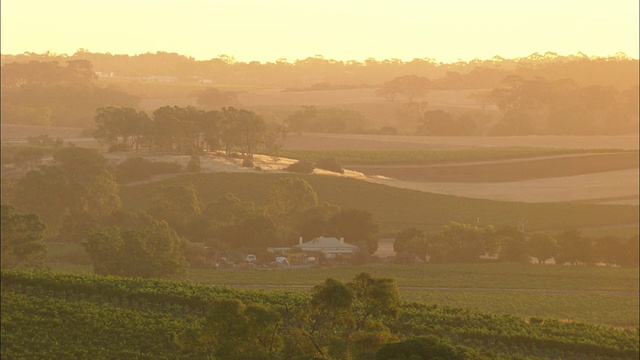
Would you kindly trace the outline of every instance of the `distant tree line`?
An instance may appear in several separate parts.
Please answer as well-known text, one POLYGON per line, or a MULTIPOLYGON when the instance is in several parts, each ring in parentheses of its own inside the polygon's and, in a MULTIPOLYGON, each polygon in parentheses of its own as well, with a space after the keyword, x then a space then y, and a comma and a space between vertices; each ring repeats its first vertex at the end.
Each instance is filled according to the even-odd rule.
POLYGON ((369 58, 363 61, 342 61, 327 59, 320 55, 292 61, 284 59, 263 63, 255 61, 245 63, 225 55, 202 61, 175 53, 161 52, 141 54, 133 56, 104 53, 92 53, 83 48, 71 55, 47 53, 42 54, 28 53, 13 55, 3 54, 2 65, 17 63, 84 60, 92 63, 96 72, 128 77, 143 77, 155 75, 177 76, 183 81, 196 81, 207 78, 217 84, 275 86, 285 88, 299 88, 322 84, 342 87, 352 85, 379 85, 396 78, 408 75, 416 75, 432 79, 432 89, 490 89, 496 87, 507 75, 518 75, 528 79, 540 77, 552 80, 572 78, 581 86, 596 85, 613 86, 619 89, 624 89, 637 84, 638 60, 619 54, 607 57, 590 57, 581 53, 565 56, 550 52, 542 54, 536 53, 521 58, 507 59, 498 56, 485 60, 474 59, 468 62, 440 63, 428 58, 405 61, 398 59, 379 59, 369 58))
POLYGON ((528 235, 512 225, 497 229, 492 226, 482 226, 454 223, 443 226, 439 233, 427 234, 424 230, 414 227, 408 228, 398 233, 395 238, 394 247, 397 262, 404 263, 419 260, 434 263, 467 263, 480 261, 481 256, 494 257, 501 262, 530 262, 532 258, 536 258, 538 264, 543 264, 552 259, 558 264, 588 264, 603 263, 611 266, 638 267, 638 235, 632 236, 627 239, 611 236, 596 238, 585 237, 576 229, 567 229, 554 236, 547 233, 536 233, 528 235))
POLYGON ((638 133, 638 85, 619 91, 612 86, 593 85, 581 88, 574 80, 569 79, 550 81, 540 78, 529 80, 516 76, 511 76, 504 79, 499 86, 486 94, 482 100, 497 106, 503 114, 499 122, 491 131, 490 135, 532 135, 537 134, 572 135, 613 134, 638 133))
POLYGON ((86 60, 69 60, 66 67, 62 67, 56 62, 48 62, 10 63, 2 66, 2 121, 6 124, 37 125, 42 126, 73 127, 88 127, 88 119, 92 119, 98 107, 109 105, 137 107, 139 99, 135 96, 110 87, 98 87, 95 83, 96 76, 90 62, 86 60))
MULTIPOLYGON (((279 61, 275 64, 239 63, 227 57, 212 60, 205 65, 217 67, 216 76, 231 74, 236 69, 246 71, 241 78, 215 82, 236 84, 253 75, 286 69, 296 77, 321 79, 342 66, 345 73, 373 72, 368 87, 378 87, 377 94, 391 101, 400 98, 408 100, 409 104, 401 107, 396 119, 403 129, 409 129, 421 135, 448 136, 479 135, 511 136, 516 135, 577 135, 637 133, 638 101, 637 61, 621 56, 598 59, 581 56, 562 57, 552 53, 534 54, 527 58, 513 60, 497 59, 445 65, 418 59, 408 63, 397 60, 380 62, 370 58, 363 63, 350 62, 344 63, 317 57, 298 61, 294 64, 279 61), (448 112, 415 105, 413 101, 422 98, 432 89, 482 89, 470 95, 481 105, 483 111, 448 112), (496 119, 484 111, 488 104, 498 107, 501 112, 496 119), (389 76, 372 76, 388 72, 389 76)), ((117 56, 81 52, 65 59, 67 67, 59 66, 60 58, 52 54, 43 57, 36 54, 3 57, 3 80, 2 116, 4 123, 91 128, 90 119, 96 109, 107 106, 137 108, 139 98, 112 87, 98 87, 92 61, 104 65, 117 56), (31 57, 56 59, 48 62, 36 60, 21 62, 31 57), (79 53, 89 58, 75 58, 79 53), (24 60, 8 62, 12 58, 24 60)), ((288 115, 287 122, 291 132, 374 133, 369 120, 353 109, 307 107, 288 115)), ((209 87, 192 93, 200 106, 239 106, 238 93, 209 87)), ((157 59, 186 64, 196 61, 176 54, 159 53, 127 58, 134 63, 141 59, 154 63, 157 59)), ((329 82, 320 79, 320 88, 338 88, 329 82)), ((202 73, 207 66, 195 66, 202 73)), ((186 82, 198 75, 185 76, 186 82)), ((269 78, 281 80, 283 75, 269 78)), ((173 72, 182 67, 173 66, 173 72)))

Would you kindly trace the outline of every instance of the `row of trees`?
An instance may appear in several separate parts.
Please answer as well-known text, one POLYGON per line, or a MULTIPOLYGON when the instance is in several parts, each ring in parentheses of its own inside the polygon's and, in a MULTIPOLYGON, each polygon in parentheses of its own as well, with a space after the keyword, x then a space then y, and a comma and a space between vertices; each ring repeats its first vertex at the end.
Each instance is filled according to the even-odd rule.
MULTIPOLYGON (((534 135, 598 135, 638 133, 638 85, 620 91, 611 86, 592 85, 587 87, 579 87, 575 81, 569 79, 550 81, 540 78, 527 80, 519 76, 508 76, 493 90, 478 91, 468 95, 481 106, 482 110, 473 110, 452 112, 441 110, 427 110, 428 106, 426 102, 410 102, 403 105, 397 116, 398 123, 410 128, 410 123, 417 124, 416 133, 420 135, 445 136, 489 135, 495 136, 534 135), (484 110, 490 104, 500 110, 497 116, 484 110)), ((396 92, 402 91, 402 86, 396 92)))
POLYGON ((136 107, 139 101, 137 97, 112 87, 102 88, 92 84, 58 84, 54 85, 26 84, 16 88, 2 89, 2 122, 8 124, 87 128, 91 127, 91 120, 95 115, 96 109, 104 106, 111 105, 129 107, 136 107))
POLYGON ((536 53, 518 59, 506 59, 498 56, 485 60, 475 59, 468 62, 460 61, 448 64, 436 62, 428 58, 405 61, 398 59, 379 59, 369 58, 363 61, 340 61, 317 56, 291 61, 280 59, 273 62, 262 63, 255 61, 244 63, 225 55, 202 61, 175 53, 161 52, 143 54, 132 56, 126 55, 93 53, 82 48, 72 55, 47 53, 43 54, 29 53, 14 55, 3 54, 1 64, 57 61, 61 63, 71 60, 90 60, 96 72, 111 73, 117 76, 140 77, 155 75, 166 75, 177 76, 186 81, 195 81, 206 78, 221 84, 238 84, 275 86, 284 88, 309 86, 321 82, 349 85, 371 84, 378 85, 395 78, 413 74, 434 79, 432 86, 439 89, 482 89, 493 88, 506 76, 514 74, 529 78, 539 76, 549 79, 573 78, 583 86, 597 84, 626 88, 637 83, 638 60, 629 58, 622 54, 599 58, 589 57, 581 53, 565 56, 550 52, 542 54, 536 53))
POLYGON ((148 147, 153 151, 176 151, 182 153, 193 153, 193 151, 206 149, 211 150, 223 149, 227 155, 238 149, 245 157, 252 158, 256 149, 263 147, 273 153, 277 153, 284 144, 286 133, 282 125, 267 122, 259 115, 252 111, 231 107, 206 111, 192 107, 165 106, 154 111, 150 118, 145 112, 128 107, 109 107, 98 108, 95 118, 97 129, 94 133, 95 138, 111 146, 114 150, 148 147))
POLYGON ((4 90, 15 88, 28 84, 47 85, 72 84, 89 84, 98 78, 93 70, 93 66, 90 61, 78 59, 66 60, 66 67, 61 67, 58 61, 45 62, 35 61, 30 61, 25 63, 17 62, 7 63, 2 66, 2 76, 1 83, 4 90))
POLYGON ((433 234, 427 234, 421 229, 414 227, 403 230, 396 235, 394 249, 397 253, 397 262, 410 262, 418 259, 435 263, 454 263, 477 262, 481 256, 497 256, 498 261, 509 262, 530 262, 531 257, 536 258, 539 264, 544 264, 549 260, 554 259, 556 263, 587 264, 603 263, 628 267, 638 267, 638 235, 625 239, 610 236, 596 239, 583 236, 578 230, 572 229, 565 230, 555 236, 545 233, 535 233, 529 236, 516 227, 511 226, 495 229, 491 226, 480 227, 476 225, 453 223, 443 226, 440 232, 433 234))
POLYGON ((286 118, 286 129, 290 132, 300 133, 305 132, 336 133, 360 133, 371 128, 371 121, 360 113, 354 110, 338 108, 317 108, 314 106, 302 106, 302 109, 294 112, 286 118))
POLYGON ((137 106, 139 100, 136 96, 123 92, 111 87, 100 87, 95 84, 97 77, 90 61, 81 59, 66 60, 66 67, 61 66, 58 61, 46 62, 32 61, 24 63, 16 62, 8 63, 2 66, 2 123, 29 125, 87 128, 89 124, 87 120, 91 119, 97 108, 105 105, 128 106, 137 106))
POLYGON ((551 81, 540 78, 528 80, 519 76, 508 76, 498 86, 489 92, 477 96, 478 101, 495 105, 503 112, 500 121, 492 130, 491 135, 530 135, 534 134, 579 135, 633 133, 638 131, 638 86, 629 87, 622 91, 610 86, 595 85, 580 87, 574 80, 568 79, 551 81))

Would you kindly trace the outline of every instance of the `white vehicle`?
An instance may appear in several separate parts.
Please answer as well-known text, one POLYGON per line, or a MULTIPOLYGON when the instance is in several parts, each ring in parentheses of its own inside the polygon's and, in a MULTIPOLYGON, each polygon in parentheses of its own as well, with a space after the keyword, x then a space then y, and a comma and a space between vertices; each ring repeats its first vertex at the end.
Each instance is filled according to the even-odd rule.
POLYGON ((254 262, 258 259, 257 258, 255 255, 251 254, 247 255, 246 254, 245 261, 246 262, 250 262, 248 263, 254 262))

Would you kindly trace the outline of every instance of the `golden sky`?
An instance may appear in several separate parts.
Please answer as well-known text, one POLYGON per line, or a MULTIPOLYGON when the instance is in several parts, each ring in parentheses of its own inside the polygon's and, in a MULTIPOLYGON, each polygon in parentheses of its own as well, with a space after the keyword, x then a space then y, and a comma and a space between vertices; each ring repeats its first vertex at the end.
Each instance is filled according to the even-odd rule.
POLYGON ((54 52, 72 54, 81 48, 94 52, 118 54, 136 54, 159 51, 174 52, 203 60, 224 54, 242 61, 272 62, 281 58, 293 61, 320 54, 329 59, 362 61, 370 56, 379 60, 395 58, 406 60, 417 58, 430 58, 444 62, 467 61, 474 58, 487 59, 496 55, 512 58, 550 51, 563 55, 575 54, 580 51, 588 55, 605 56, 621 52, 637 59, 639 38, 638 0, 322 0, 115 0, 107 1, 85 0, 1 0, 1 52, 5 54, 54 52))

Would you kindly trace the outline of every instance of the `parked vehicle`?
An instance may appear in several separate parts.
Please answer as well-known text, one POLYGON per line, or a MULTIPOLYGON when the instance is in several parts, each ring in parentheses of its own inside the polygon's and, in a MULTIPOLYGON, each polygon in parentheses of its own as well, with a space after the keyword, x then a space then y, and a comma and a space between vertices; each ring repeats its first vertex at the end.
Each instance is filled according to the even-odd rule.
POLYGON ((250 263, 255 262, 257 261, 257 257, 255 255, 251 254, 247 255, 246 254, 245 261, 245 262, 249 262, 250 263))

